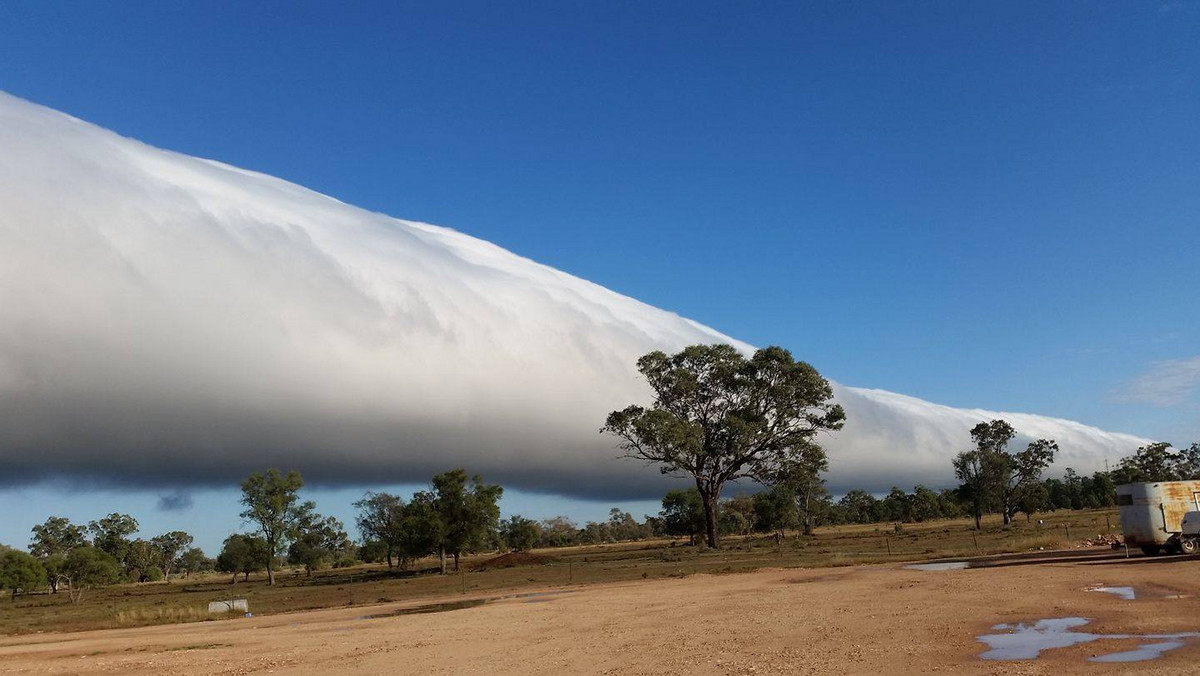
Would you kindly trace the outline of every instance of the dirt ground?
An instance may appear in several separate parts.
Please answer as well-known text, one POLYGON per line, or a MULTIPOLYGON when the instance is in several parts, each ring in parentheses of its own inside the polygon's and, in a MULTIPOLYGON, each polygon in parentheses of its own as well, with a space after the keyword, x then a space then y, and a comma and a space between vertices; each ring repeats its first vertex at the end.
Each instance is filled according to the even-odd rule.
MULTIPOLYGON (((1089 663, 1089 657, 1133 648, 1146 640, 1106 640, 1046 651, 1036 660, 1001 662, 980 660, 984 647, 975 636, 994 632, 993 625, 1074 616, 1093 621, 1079 632, 1153 634, 1200 631, 1200 557, 1125 557, 1105 551, 1087 550, 992 558, 981 568, 926 572, 891 564, 817 569, 775 569, 756 572, 547 589, 557 593, 509 598, 449 611, 387 616, 414 603, 313 611, 213 622, 60 634, 42 633, 0 638, 0 671, 7 673, 459 673, 764 674, 787 673, 993 673, 997 674, 1100 673, 1195 673, 1200 666, 1200 638, 1153 660, 1128 664, 1089 663), (1094 586, 1134 586, 1136 600, 1087 589, 1094 586)), ((441 599, 458 603, 470 595, 441 599)))

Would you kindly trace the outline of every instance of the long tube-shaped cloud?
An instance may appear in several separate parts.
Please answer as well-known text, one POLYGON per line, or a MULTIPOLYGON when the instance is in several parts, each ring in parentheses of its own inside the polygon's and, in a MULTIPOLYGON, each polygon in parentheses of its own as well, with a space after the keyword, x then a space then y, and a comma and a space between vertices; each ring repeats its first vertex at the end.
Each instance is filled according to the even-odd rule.
MULTIPOLYGON (((381 484, 420 480, 456 464, 517 487, 588 496, 646 497, 662 489, 659 472, 617 459, 612 439, 596 433, 607 412, 650 396, 632 365, 646 351, 714 341, 748 346, 707 327, 448 229, 374 214, 271 177, 146 146, 60 113, 0 93, 0 468, 0 480, 12 483, 58 476, 144 486, 226 483, 264 466, 296 467, 316 482, 381 484)), ((949 482, 950 455, 968 445, 967 429, 980 420, 1005 416, 1023 435, 1056 438, 1067 464, 1086 469, 1130 452, 1145 440, 1045 417, 953 409, 886 392, 838 386, 835 392, 850 414, 846 429, 828 440, 834 489, 949 482)))

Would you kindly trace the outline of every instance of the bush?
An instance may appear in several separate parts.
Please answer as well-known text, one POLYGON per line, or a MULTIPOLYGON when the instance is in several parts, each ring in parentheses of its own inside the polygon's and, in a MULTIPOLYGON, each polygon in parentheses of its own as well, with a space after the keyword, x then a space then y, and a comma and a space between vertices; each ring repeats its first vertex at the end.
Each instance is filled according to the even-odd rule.
POLYGON ((45 583, 46 579, 46 571, 38 560, 30 554, 15 550, 9 550, 0 555, 0 588, 10 589, 14 598, 19 593, 26 593, 45 583))
POLYGON ((346 554, 340 556, 334 561, 333 566, 335 568, 343 568, 358 566, 361 562, 354 557, 346 554))
POLYGON ((164 572, 157 566, 150 566, 143 572, 143 580, 147 582, 158 582, 164 580, 164 572))

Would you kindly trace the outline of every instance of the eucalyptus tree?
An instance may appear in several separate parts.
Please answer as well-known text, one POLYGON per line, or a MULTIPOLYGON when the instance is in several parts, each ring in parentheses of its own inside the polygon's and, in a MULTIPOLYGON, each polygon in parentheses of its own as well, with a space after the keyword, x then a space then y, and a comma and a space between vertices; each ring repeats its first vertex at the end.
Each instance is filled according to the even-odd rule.
POLYGON ((661 473, 692 477, 703 504, 707 545, 718 548, 717 504, 725 484, 740 478, 764 479, 811 444, 818 433, 842 428, 845 417, 842 407, 833 402, 832 386, 809 364, 795 360, 787 350, 779 347, 760 348, 749 360, 732 345, 692 345, 671 356, 657 350, 638 359, 637 367, 654 392, 651 407, 635 405, 610 413, 601 431, 617 436, 627 457, 659 464, 661 473))
POLYGON ((160 561, 165 578, 169 582, 172 571, 181 565, 181 556, 184 552, 194 541, 194 537, 184 531, 173 531, 153 537, 150 542, 158 552, 160 561))
POLYGON ((297 526, 302 518, 316 506, 311 501, 301 503, 298 492, 304 483, 299 471, 291 470, 285 474, 273 468, 265 472, 254 472, 241 485, 243 495, 241 501, 246 508, 239 516, 257 526, 257 531, 266 543, 269 555, 266 565, 269 586, 275 584, 273 560, 284 553, 295 534, 297 526))
POLYGON ((1008 452, 1008 445, 1016 435, 1015 429, 1005 420, 978 423, 970 432, 976 448, 958 454, 953 462, 956 476, 960 481, 959 495, 970 506, 977 530, 981 528, 982 513, 997 510, 1001 512, 1004 525, 1009 524, 1013 516, 1023 508, 1032 509, 1044 470, 1052 463, 1059 446, 1052 440, 1040 439, 1031 442, 1024 450, 1014 454, 1008 452))
MULTIPOLYGON (((504 490, 498 485, 484 484, 482 478, 476 475, 469 479, 464 469, 456 469, 432 477, 432 517, 441 572, 446 573, 446 555, 453 555, 455 571, 459 569, 460 557, 462 553, 484 547, 494 540, 499 528, 499 509, 498 502, 504 490)), ((418 505, 422 502, 419 495, 413 499, 418 505)))
POLYGON ((73 524, 68 518, 51 516, 44 523, 33 526, 29 552, 39 559, 45 569, 49 586, 52 593, 57 593, 59 585, 59 575, 67 555, 71 550, 88 544, 87 531, 85 526, 73 524))
POLYGON ((378 541, 384 545, 387 564, 389 569, 393 567, 393 562, 404 536, 401 530, 405 514, 405 503, 401 497, 384 492, 367 492, 362 499, 353 504, 359 510, 356 519, 356 524, 364 541, 378 541))

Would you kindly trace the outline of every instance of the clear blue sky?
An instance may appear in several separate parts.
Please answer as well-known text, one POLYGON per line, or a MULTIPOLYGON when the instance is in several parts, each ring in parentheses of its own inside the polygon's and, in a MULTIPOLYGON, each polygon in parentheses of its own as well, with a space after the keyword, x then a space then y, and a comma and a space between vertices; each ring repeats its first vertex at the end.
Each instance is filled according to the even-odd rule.
MULTIPOLYGON (((370 209, 456 228, 757 344, 780 343, 842 383, 889 389, 952 405, 1035 412, 1182 443, 1200 439, 1200 320, 1196 268, 1200 242, 1200 8, 1197 2, 634 3, 94 3, 8 2, 0 20, 0 88, 159 146, 273 174, 370 209)), ((505 507, 545 515, 565 510, 552 500, 520 495, 505 507)), ((0 496, 0 508, 45 510, 44 503, 15 495, 0 496)), ((601 518, 607 506, 566 504, 579 518, 601 518)), ((74 498, 79 513, 107 508, 74 498)))

